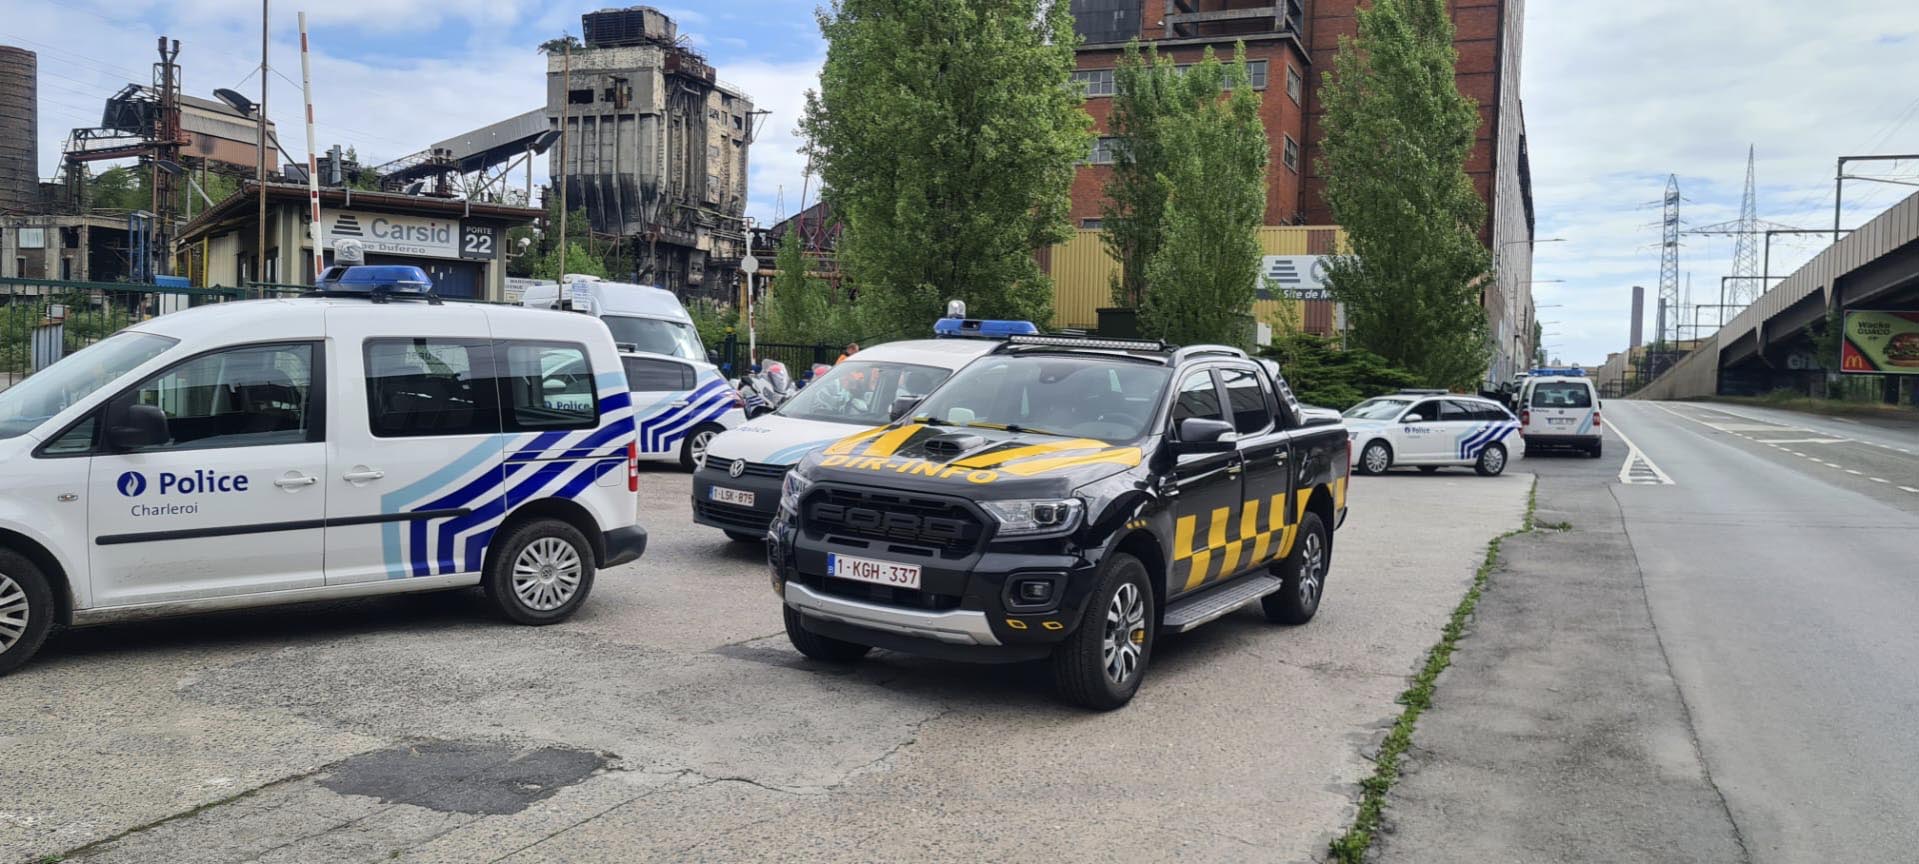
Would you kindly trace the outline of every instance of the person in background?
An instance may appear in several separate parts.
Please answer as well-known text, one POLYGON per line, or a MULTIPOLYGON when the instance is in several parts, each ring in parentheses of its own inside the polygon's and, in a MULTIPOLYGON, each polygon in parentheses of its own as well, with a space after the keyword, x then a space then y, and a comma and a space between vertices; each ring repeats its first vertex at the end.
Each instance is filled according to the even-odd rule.
POLYGON ((857 342, 849 342, 845 347, 842 354, 835 360, 835 366, 857 353, 860 349, 857 342))

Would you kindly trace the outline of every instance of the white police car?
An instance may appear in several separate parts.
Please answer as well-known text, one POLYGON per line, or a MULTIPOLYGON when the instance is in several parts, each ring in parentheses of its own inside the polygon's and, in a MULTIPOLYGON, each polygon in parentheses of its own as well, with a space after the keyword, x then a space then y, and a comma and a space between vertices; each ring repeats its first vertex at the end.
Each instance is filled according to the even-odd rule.
POLYGON ((746 421, 743 400, 709 359, 690 316, 674 293, 657 287, 607 281, 598 277, 570 274, 560 283, 540 283, 526 287, 520 303, 531 308, 568 310, 594 316, 606 325, 619 351, 633 396, 638 434, 638 459, 650 461, 676 461, 689 471, 698 465, 711 438, 746 421))
POLYGON ((522 624, 549 624, 571 616, 591 590, 596 569, 635 560, 647 537, 639 524, 632 398, 607 328, 579 316, 492 306, 437 303, 425 274, 412 267, 335 267, 319 296, 206 305, 140 323, 66 357, 0 395, 0 673, 19 666, 39 648, 51 626, 349 597, 481 585, 502 614, 522 624))
POLYGON ((1520 423, 1505 407, 1492 400, 1434 390, 1410 391, 1366 400, 1342 413, 1352 440, 1353 467, 1362 474, 1379 474, 1395 466, 1416 466, 1429 473, 1447 466, 1472 466, 1483 476, 1498 476, 1512 459, 1524 456, 1526 444, 1519 434, 1520 423))
POLYGON ((936 322, 935 331, 941 338, 886 343, 860 351, 808 385, 774 411, 711 439, 703 467, 695 473, 692 494, 694 522, 722 529, 734 541, 762 540, 777 510, 785 473, 809 452, 865 428, 885 425, 963 366, 992 350, 1004 336, 1039 332, 1031 322, 987 321, 949 317, 936 322))

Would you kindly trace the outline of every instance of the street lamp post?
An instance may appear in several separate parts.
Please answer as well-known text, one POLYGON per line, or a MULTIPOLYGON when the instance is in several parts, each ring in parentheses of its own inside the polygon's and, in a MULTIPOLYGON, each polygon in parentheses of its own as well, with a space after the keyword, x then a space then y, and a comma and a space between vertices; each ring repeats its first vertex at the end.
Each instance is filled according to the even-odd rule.
POLYGON ((1844 167, 1847 162, 1884 161, 1898 161, 1919 159, 1919 155, 1905 154, 1903 155, 1869 155, 1841 156, 1837 158, 1835 170, 1835 197, 1832 236, 1834 245, 1839 241, 1841 233, 1841 202, 1843 191, 1843 181, 1849 179, 1882 182, 1899 182, 1864 176, 1848 175, 1844 174, 1844 167))

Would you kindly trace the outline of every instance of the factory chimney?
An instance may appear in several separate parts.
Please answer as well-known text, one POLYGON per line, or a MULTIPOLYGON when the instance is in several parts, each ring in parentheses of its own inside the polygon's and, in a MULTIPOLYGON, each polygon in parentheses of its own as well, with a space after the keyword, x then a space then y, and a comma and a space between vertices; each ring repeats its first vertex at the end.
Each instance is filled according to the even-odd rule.
POLYGON ((38 199, 39 181, 37 158, 37 58, 34 52, 16 47, 0 45, 0 212, 34 209, 38 199))
POLYGON ((1632 289, 1630 336, 1629 349, 1641 348, 1643 341, 1644 298, 1645 290, 1642 286, 1634 285, 1632 289))

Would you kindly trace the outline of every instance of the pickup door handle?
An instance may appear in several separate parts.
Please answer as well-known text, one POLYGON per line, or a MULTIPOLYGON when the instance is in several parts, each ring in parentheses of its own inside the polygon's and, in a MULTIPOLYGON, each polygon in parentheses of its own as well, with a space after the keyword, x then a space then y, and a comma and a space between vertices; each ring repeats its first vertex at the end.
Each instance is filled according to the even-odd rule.
POLYGON ((343 479, 352 482, 367 482, 382 479, 385 475, 383 470, 373 469, 368 470, 356 471, 349 472, 343 475, 343 479))
POLYGON ((318 478, 310 475, 300 475, 296 476, 284 477, 274 480, 274 485, 281 488, 299 488, 313 485, 318 482, 318 478))
POLYGON ((1289 460, 1289 452, 1285 450, 1281 450, 1276 455, 1274 461, 1276 465, 1285 465, 1289 460))
POLYGON ((1230 476, 1236 476, 1242 473, 1243 467, 1241 464, 1236 462, 1229 467, 1226 472, 1230 476))

